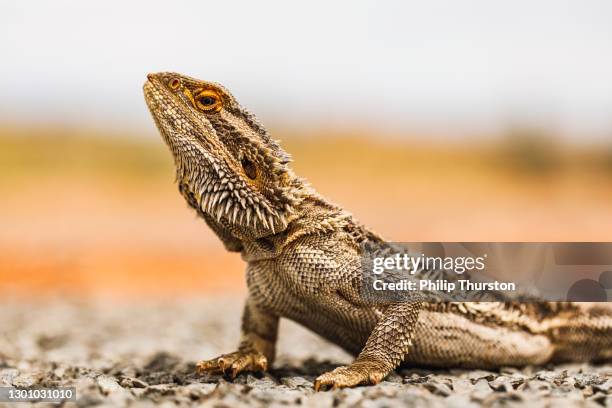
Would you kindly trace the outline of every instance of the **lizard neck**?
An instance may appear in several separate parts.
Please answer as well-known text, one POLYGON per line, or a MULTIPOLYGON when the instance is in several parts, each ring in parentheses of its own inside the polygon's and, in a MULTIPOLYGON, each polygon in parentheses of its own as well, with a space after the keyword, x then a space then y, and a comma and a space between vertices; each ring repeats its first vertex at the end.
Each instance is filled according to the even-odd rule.
POLYGON ((278 257, 288 245, 302 237, 311 235, 318 236, 329 234, 345 234, 344 240, 358 247, 365 241, 370 240, 379 241, 383 239, 356 221, 351 214, 339 206, 328 201, 318 193, 303 179, 293 176, 291 183, 294 189, 295 197, 295 204, 285 216, 287 223, 283 229, 262 234, 239 225, 234 225, 225 218, 216 218, 201 209, 200 201, 188 186, 179 183, 179 190, 189 204, 208 225, 221 241, 227 250, 233 252, 240 252, 243 259, 248 262, 278 257))
POLYGON ((296 214, 285 230, 276 234, 250 241, 243 241, 242 257, 246 262, 274 258, 280 255, 287 246, 299 239, 308 236, 316 236, 320 237, 326 235, 340 234, 344 236, 343 242, 347 242, 357 250, 366 241, 372 241, 379 242, 384 241, 382 237, 368 229, 353 218, 352 214, 340 207, 328 201, 313 190, 311 190, 309 195, 302 201, 296 214))

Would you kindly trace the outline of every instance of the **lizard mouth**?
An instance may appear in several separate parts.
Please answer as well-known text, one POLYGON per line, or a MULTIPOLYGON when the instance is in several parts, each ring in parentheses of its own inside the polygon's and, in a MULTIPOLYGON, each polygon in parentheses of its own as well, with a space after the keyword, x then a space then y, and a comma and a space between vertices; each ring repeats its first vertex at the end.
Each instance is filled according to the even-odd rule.
POLYGON ((190 139, 198 139, 197 144, 207 151, 214 151, 220 149, 214 130, 208 121, 204 119, 195 117, 193 113, 185 100, 182 100, 182 94, 176 94, 170 91, 164 84, 160 78, 153 74, 148 74, 147 79, 143 85, 143 91, 148 108, 156 124, 166 143, 172 148, 181 138, 190 139))
POLYGON ((186 170, 192 166, 196 166, 202 176, 196 188, 195 183, 187 183, 191 188, 198 198, 198 203, 209 186, 201 181, 218 178, 217 170, 220 166, 209 151, 210 146, 206 145, 211 142, 200 136, 203 132, 197 130, 192 124, 189 132, 186 128, 182 128, 177 124, 182 123, 184 127, 189 122, 187 114, 181 106, 156 78, 149 74, 148 79, 143 86, 146 104, 163 139, 171 151, 175 161, 177 172, 177 182, 185 181, 186 175, 193 173, 186 170), (192 164, 197 161, 197 165, 192 164))
POLYGON ((187 145, 187 139, 192 140, 191 146, 200 146, 202 155, 205 159, 209 157, 208 151, 214 150, 213 142, 211 138, 212 131, 201 127, 206 124, 195 120, 190 113, 188 108, 182 105, 182 101, 178 100, 154 75, 149 74, 143 86, 143 91, 147 106, 161 135, 177 160, 190 152, 184 150, 187 145))
POLYGON ((155 79, 151 77, 151 74, 149 74, 147 79, 143 85, 143 92, 145 96, 145 101, 150 112, 153 117, 157 122, 159 114, 158 113, 164 101, 167 103, 170 103, 169 95, 166 95, 166 92, 161 85, 155 83, 155 79))
POLYGON ((160 132, 164 138, 168 142, 165 130, 163 128, 158 113, 160 109, 161 102, 165 99, 163 93, 164 91, 162 87, 155 85, 154 80, 149 73, 148 79, 143 86, 143 92, 145 97, 145 101, 150 112, 160 132))

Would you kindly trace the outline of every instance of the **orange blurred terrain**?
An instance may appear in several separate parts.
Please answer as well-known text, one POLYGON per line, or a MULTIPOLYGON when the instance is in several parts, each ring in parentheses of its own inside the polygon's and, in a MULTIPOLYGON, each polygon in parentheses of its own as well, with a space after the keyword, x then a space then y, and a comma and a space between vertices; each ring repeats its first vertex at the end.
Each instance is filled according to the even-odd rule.
MULTIPOLYGON (((188 208, 176 189, 171 156, 154 130, 145 135, 123 134, 76 128, 4 125, 0 127, 0 296, 79 295, 109 295, 121 297, 170 297, 244 292, 244 266, 238 254, 226 253, 207 226, 188 208)), ((444 143, 427 141, 425 137, 370 136, 365 132, 335 131, 292 132, 281 128, 273 133, 293 156, 295 172, 309 180, 324 196, 352 211, 358 219, 393 241, 612 241, 612 146, 560 146, 551 139, 519 131, 490 142, 477 141, 444 143)))

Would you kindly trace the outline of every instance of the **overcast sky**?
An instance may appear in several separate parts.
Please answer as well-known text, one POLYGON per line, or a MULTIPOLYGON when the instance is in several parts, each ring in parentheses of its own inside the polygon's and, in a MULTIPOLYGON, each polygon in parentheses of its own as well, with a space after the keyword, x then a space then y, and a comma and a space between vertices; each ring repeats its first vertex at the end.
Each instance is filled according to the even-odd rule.
POLYGON ((466 129, 496 129, 514 121, 550 125, 576 137, 612 137, 612 2, 603 0, 423 1, 204 1, 35 1, 17 0, 0 2, 0 118, 89 122, 96 124, 151 126, 140 88, 148 71, 172 70, 223 83, 265 123, 282 121, 297 126, 327 122, 342 124, 358 121, 379 125, 439 130, 466 129))

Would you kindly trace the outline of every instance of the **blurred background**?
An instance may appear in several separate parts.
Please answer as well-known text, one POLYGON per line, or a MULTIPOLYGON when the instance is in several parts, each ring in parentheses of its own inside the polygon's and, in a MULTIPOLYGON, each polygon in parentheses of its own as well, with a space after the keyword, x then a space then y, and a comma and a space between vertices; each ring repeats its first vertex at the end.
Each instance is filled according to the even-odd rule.
POLYGON ((226 253, 211 231, 187 207, 174 184, 173 162, 146 109, 141 90, 147 72, 168 70, 223 83, 251 110, 294 157, 294 169, 329 199, 348 208, 358 219, 393 241, 612 241, 612 3, 605 1, 388 1, 286 2, 130 1, 10 1, 0 2, 0 296, 105 295, 127 298, 194 296, 244 293, 243 264, 238 255, 226 253))

